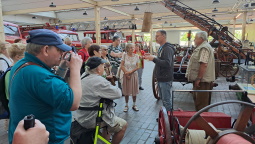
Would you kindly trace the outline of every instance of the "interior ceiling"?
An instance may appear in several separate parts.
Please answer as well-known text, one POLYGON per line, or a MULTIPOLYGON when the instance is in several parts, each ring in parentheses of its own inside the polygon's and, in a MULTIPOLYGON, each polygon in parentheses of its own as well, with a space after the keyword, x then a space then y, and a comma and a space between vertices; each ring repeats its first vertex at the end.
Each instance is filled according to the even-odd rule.
MULTIPOLYGON (((139 28, 141 27, 144 15, 144 12, 148 12, 148 11, 153 13, 152 17, 153 27, 156 28, 176 26, 190 26, 184 20, 173 13, 166 8, 161 4, 161 0, 121 0, 117 1, 105 0, 18 0, 2 0, 3 15, 17 15, 15 16, 24 15, 38 15, 39 12, 54 12, 56 21, 55 22, 62 24, 73 26, 81 30, 84 30, 89 27, 91 29, 95 28, 93 26, 95 19, 94 7, 97 6, 101 7, 100 18, 101 16, 102 25, 106 26, 107 24, 116 28, 119 24, 123 25, 127 24, 125 28, 135 23, 139 28), (49 7, 52 1, 56 6, 55 8, 49 7), (139 8, 139 12, 134 10, 136 6, 139 8), (106 16, 108 19, 107 21, 103 21, 106 16), (82 15, 86 11, 88 15, 82 15)), ((240 13, 244 11, 243 6, 244 4, 254 2, 253 0, 220 0, 220 3, 216 4, 212 4, 212 0, 180 0, 180 1, 194 9, 210 17, 212 17, 213 14, 217 16, 213 18, 220 23, 224 24, 228 24, 233 23, 233 19, 240 13), (217 13, 213 13, 212 10, 215 8, 219 9, 217 13)), ((249 10, 247 17, 247 22, 251 19, 255 19, 255 14, 253 14, 254 8, 249 10)), ((240 15, 237 19, 237 23, 241 24, 243 15, 240 15)), ((43 17, 48 17, 44 13, 43 17)), ((14 22, 20 24, 18 21, 14 22)))

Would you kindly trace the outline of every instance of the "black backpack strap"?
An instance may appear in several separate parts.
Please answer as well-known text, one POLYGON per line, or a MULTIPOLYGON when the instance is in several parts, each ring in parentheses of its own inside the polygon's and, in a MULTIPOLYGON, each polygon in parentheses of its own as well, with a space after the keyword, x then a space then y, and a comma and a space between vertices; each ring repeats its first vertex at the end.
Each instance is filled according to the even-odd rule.
POLYGON ((91 74, 85 74, 85 76, 81 77, 81 80, 90 75, 91 74))
POLYGON ((4 60, 8 66, 9 69, 10 66, 6 59, 0 57, 0 60, 4 60))
POLYGON ((96 106, 94 107, 80 107, 77 109, 81 110, 90 111, 103 110, 103 108, 98 107, 100 106, 96 106))

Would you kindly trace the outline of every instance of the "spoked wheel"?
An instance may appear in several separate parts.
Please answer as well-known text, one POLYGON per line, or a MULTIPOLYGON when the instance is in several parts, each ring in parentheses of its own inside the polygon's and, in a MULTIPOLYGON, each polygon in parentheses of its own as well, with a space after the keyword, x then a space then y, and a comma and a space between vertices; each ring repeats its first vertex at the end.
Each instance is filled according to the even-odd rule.
POLYGON ((220 66, 220 68, 219 72, 222 76, 227 77, 231 77, 237 74, 239 70, 239 68, 237 64, 230 63, 226 62, 227 63, 222 62, 220 66))
POLYGON ((159 100, 160 99, 159 95, 159 91, 158 82, 155 75, 155 69, 153 70, 152 81, 152 85, 154 97, 159 100))
MULTIPOLYGON (((218 142, 222 138, 226 135, 231 134, 239 135, 239 136, 243 137, 243 139, 248 141, 252 143, 255 143, 255 142, 252 138, 247 135, 248 134, 252 135, 255 131, 254 127, 255 125, 254 123, 251 127, 246 127, 252 113, 255 106, 254 104, 249 103, 241 101, 233 100, 229 101, 226 101, 215 103, 205 107, 197 112, 196 114, 192 116, 186 124, 181 135, 180 139, 183 139, 186 131, 190 124, 194 121, 204 130, 207 135, 211 137, 210 141, 207 142, 210 144, 214 144, 218 142), (216 106, 225 104, 229 104, 230 103, 235 103, 242 104, 243 106, 239 114, 233 129, 230 129, 219 132, 220 133, 217 132, 215 127, 207 122, 200 114, 209 109, 216 106)), ((178 144, 182 144, 181 140, 178 144)))
POLYGON ((235 75, 236 75, 239 70, 239 68, 237 64, 231 62, 233 62, 233 59, 238 59, 238 57, 233 53, 229 52, 225 52, 220 54, 219 53, 219 58, 218 58, 221 62, 219 73, 223 76, 226 77, 231 77, 235 75))
POLYGON ((172 140, 170 127, 169 118, 166 110, 165 107, 162 106, 159 113, 158 124, 158 135, 160 143, 161 144, 172 144, 172 140))
POLYGON ((180 125, 179 121, 177 117, 173 117, 172 122, 172 130, 173 140, 173 144, 178 144, 180 141, 180 125))

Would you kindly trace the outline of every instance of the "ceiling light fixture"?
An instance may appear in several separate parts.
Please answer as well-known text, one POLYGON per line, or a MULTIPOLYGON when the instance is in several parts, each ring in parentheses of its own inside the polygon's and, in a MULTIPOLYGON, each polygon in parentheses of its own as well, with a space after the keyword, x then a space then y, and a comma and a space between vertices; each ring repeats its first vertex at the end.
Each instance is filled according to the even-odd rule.
POLYGON ((107 16, 106 18, 105 16, 104 20, 108 20, 107 16))
POLYGON ((55 7, 57 6, 53 4, 53 2, 48 6, 51 7, 55 7))
POLYGON ((213 4, 217 4, 221 1, 217 0, 213 0, 212 4, 213 2, 213 4))
POLYGON ((137 5, 135 9, 133 10, 138 11, 139 11, 139 9, 137 5))
POLYGON ((218 12, 218 10, 219 9, 215 8, 211 11, 214 12, 218 12))
POLYGON ((83 15, 88 15, 85 9, 85 13, 84 11, 83 15))

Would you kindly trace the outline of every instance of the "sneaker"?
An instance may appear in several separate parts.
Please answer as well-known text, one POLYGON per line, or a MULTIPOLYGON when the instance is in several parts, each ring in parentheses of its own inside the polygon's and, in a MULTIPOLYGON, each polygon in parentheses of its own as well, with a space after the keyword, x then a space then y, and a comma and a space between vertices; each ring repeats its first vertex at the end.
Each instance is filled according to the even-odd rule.
POLYGON ((127 112, 128 110, 128 106, 125 106, 124 110, 122 111, 127 112))
POLYGON ((144 88, 140 87, 139 86, 139 90, 144 90, 144 88))

